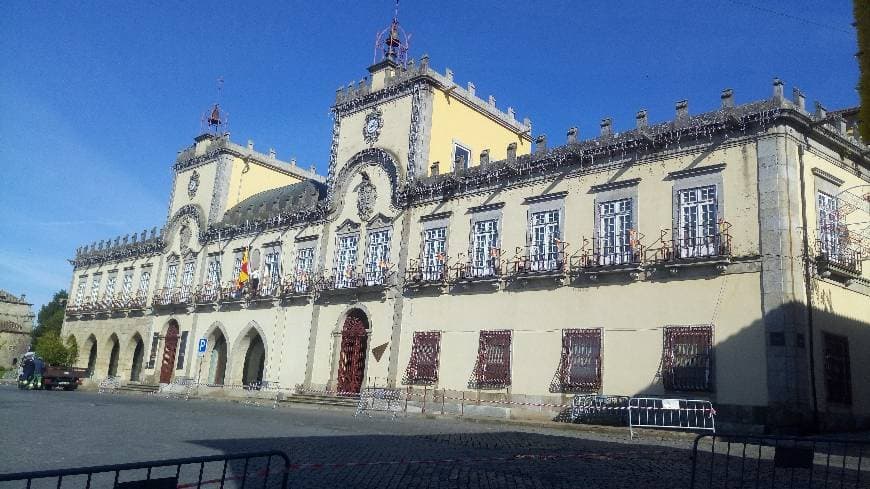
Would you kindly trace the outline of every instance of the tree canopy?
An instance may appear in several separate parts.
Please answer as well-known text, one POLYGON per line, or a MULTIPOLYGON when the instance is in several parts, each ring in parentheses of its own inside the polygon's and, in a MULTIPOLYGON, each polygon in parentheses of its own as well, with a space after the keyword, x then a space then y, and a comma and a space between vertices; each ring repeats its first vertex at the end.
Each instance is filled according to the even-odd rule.
POLYGON ((37 316, 37 326, 33 331, 34 350, 47 364, 61 366, 71 366, 77 361, 78 353, 78 347, 75 340, 72 336, 65 341, 61 337, 61 332, 64 316, 64 311, 68 297, 66 290, 61 290, 54 294, 52 301, 42 306, 37 316))

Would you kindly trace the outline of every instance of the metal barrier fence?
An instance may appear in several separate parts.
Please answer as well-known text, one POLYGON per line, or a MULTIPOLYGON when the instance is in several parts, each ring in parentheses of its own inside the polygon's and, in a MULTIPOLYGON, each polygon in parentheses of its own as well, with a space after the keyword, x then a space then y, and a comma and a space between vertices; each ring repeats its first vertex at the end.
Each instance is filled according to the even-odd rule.
POLYGON ((185 489, 211 486, 224 489, 287 489, 288 482, 289 459, 285 453, 278 451, 265 451, 252 453, 198 457, 45 471, 0 474, 0 489, 185 489))
POLYGON ((626 396, 600 395, 575 395, 572 400, 571 413, 571 422, 576 422, 592 424, 605 424, 623 426, 627 423, 627 411, 630 397, 626 396))
POLYGON ((651 398, 640 397, 632 397, 628 402, 630 437, 634 438, 634 428, 656 428, 694 430, 707 430, 715 433, 715 410, 710 401, 700 400, 651 398))
POLYGON ((693 449, 692 461, 691 488, 731 489, 738 488, 786 488, 817 489, 838 488, 847 489, 870 488, 870 461, 864 460, 870 450, 870 442, 854 440, 743 435, 703 434, 696 438, 693 449))
POLYGON ((354 416, 358 416, 363 413, 370 417, 372 412, 390 412, 393 418, 397 417, 399 413, 404 409, 401 400, 401 390, 393 388, 372 387, 370 388, 363 388, 360 392, 357 408, 354 416))

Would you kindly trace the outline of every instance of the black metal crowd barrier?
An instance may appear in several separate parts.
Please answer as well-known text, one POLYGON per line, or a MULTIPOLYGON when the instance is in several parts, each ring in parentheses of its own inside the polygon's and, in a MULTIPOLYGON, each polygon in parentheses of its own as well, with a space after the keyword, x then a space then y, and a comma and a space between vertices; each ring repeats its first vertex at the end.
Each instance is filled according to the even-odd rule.
POLYGON ((870 488, 870 460, 865 460, 870 449, 870 441, 860 440, 749 435, 703 434, 696 438, 693 449, 692 461, 691 488, 712 488, 733 489, 754 488, 847 489, 870 488))
POLYGON ((288 489, 289 457, 279 450, 250 453, 208 456, 66 469, 0 474, 0 489, 201 489, 288 489))

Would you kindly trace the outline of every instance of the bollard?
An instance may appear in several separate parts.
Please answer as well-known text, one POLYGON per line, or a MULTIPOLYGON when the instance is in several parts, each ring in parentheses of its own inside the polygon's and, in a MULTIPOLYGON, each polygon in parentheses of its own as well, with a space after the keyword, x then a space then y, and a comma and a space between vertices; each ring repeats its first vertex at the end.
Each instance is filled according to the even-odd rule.
POLYGON ((404 412, 407 416, 408 399, 410 396, 411 391, 412 387, 408 386, 406 390, 406 393, 404 407, 404 412))
POLYGON ((442 389, 442 395, 441 412, 442 417, 445 413, 445 402, 446 392, 446 388, 444 389, 442 389))
POLYGON ((461 406, 461 416, 464 416, 464 410, 465 396, 465 392, 463 389, 462 393, 461 406))
POLYGON ((424 389, 423 400, 421 410, 421 414, 425 414, 426 406, 427 388, 428 387, 424 385, 424 389))

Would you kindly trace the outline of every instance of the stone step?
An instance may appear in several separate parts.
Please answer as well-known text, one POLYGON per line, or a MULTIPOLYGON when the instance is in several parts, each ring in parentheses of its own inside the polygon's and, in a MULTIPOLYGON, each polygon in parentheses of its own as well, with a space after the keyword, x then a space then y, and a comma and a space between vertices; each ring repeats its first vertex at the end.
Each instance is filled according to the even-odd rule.
POLYGON ((143 384, 139 384, 131 383, 122 386, 115 390, 125 392, 150 393, 153 393, 159 391, 159 385, 143 384))
POLYGON ((282 402, 330 406, 356 407, 358 401, 358 397, 343 397, 318 394, 306 394, 294 394, 285 398, 282 402))

